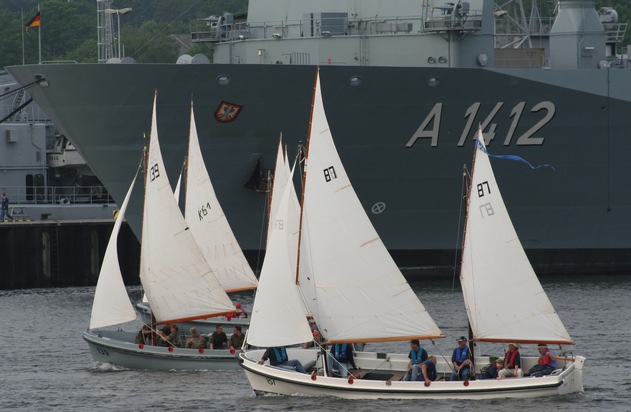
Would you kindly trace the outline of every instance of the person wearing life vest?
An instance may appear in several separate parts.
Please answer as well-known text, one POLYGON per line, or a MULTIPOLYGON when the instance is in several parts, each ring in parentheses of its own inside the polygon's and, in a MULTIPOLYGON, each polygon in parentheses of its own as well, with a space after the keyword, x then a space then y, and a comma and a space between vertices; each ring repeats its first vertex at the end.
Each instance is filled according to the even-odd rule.
POLYGON ((497 379, 501 379, 519 376, 520 360, 520 354, 518 348, 518 344, 514 343, 510 343, 508 346, 508 350, 505 354, 504 363, 504 368, 499 370, 498 369, 498 374, 497 379))
POLYGON ((451 376, 451 381, 460 380, 468 380, 470 376, 471 364, 469 347, 467 345, 467 337, 462 336, 457 339, 458 347, 454 351, 452 355, 452 362, 454 370, 451 376))
POLYGON ((410 347, 411 349, 408 356, 409 360, 408 366, 408 370, 403 379, 405 381, 416 381, 421 380, 422 376, 421 371, 421 367, 422 363, 428 359, 428 355, 425 349, 421 346, 418 339, 412 339, 410 342, 410 347))
POLYGON ((258 363, 262 364, 269 359, 270 365, 297 371, 301 373, 306 373, 305 369, 299 360, 295 359, 288 359, 287 353, 285 347, 271 347, 267 348, 261 359, 258 363))
POLYGON ((353 345, 349 343, 343 343, 341 344, 333 344, 331 347, 328 359, 328 372, 329 376, 333 376, 334 370, 338 371, 341 378, 347 378, 349 374, 349 370, 351 365, 354 369, 358 369, 355 363, 353 345))
POLYGON ((540 343, 538 346, 539 355, 538 364, 532 367, 524 376, 541 377, 541 376, 550 375, 556 368, 556 362, 557 358, 553 352, 549 350, 545 343, 540 343))

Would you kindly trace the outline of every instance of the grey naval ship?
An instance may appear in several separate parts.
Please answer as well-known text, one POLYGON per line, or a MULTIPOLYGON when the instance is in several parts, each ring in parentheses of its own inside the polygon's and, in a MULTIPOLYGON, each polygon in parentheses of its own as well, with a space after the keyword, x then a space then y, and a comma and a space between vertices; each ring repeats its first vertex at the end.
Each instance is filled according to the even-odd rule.
MULTIPOLYGON (((204 157, 222 206, 243 249, 252 252, 265 248, 261 242, 266 200, 266 180, 273 167, 280 132, 292 158, 306 141, 316 67, 320 67, 323 98, 333 136, 350 178, 376 229, 400 266, 430 273, 452 273, 457 262, 462 221, 463 165, 470 163, 475 129, 481 124, 490 154, 518 156, 533 164, 494 158, 493 162, 505 199, 525 249, 538 273, 630 273, 631 264, 631 74, 625 56, 615 50, 626 30, 613 9, 597 9, 594 0, 559 0, 551 18, 542 17, 535 3, 526 11, 521 1, 507 1, 505 8, 491 0, 452 1, 436 0, 367 0, 329 1, 297 0, 251 0, 246 15, 211 16, 192 35, 193 41, 213 44, 213 63, 201 56, 184 56, 175 64, 53 64, 8 67, 8 71, 23 85, 33 84, 28 91, 77 148, 118 203, 122 200, 134 174, 150 127, 153 93, 157 90, 158 128, 169 177, 174 187, 187 149, 190 102, 192 98, 204 157)), ((142 191, 139 186, 127 215, 135 232, 139 234, 142 191)), ((120 55, 108 61, 130 62, 120 55)))

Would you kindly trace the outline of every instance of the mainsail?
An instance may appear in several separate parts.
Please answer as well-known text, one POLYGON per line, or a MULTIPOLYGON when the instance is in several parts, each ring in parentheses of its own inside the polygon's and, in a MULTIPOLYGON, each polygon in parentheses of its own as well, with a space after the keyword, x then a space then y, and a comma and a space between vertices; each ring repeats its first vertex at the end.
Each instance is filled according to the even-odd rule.
POLYGON ((145 197, 143 215, 140 276, 146 294, 157 322, 162 323, 183 321, 235 313, 235 308, 207 263, 192 235, 179 209, 170 186, 164 165, 158 140, 156 108, 157 95, 154 99, 151 134, 145 184, 145 197))
POLYGON ((387 251, 365 212, 346 173, 335 147, 324 109, 318 74, 314 88, 314 97, 307 151, 307 161, 302 215, 299 285, 305 296, 308 309, 316 321, 323 336, 330 342, 367 342, 397 340, 438 338, 443 335, 405 279, 387 251), (308 256, 308 263, 303 262, 303 256, 308 256))
POLYGON ((94 329, 124 323, 134 320, 137 316, 127 293, 120 268, 117 250, 117 242, 118 236, 137 176, 138 172, 136 172, 116 218, 106 250, 96 286, 91 315, 90 325, 90 329, 94 329))
POLYGON ((571 344, 572 340, 540 284, 518 238, 507 211, 494 175, 486 149, 481 129, 476 134, 476 148, 474 156, 472 178, 469 194, 460 278, 469 320, 473 333, 474 340, 481 341, 537 343, 541 342, 571 344))
POLYGON ((185 212, 186 221, 190 228, 208 263, 215 273, 225 291, 230 292, 257 288, 258 282, 237 241, 231 229, 228 221, 217 198, 202 155, 194 115, 193 105, 191 103, 191 113, 189 137, 188 165, 187 170, 185 212))

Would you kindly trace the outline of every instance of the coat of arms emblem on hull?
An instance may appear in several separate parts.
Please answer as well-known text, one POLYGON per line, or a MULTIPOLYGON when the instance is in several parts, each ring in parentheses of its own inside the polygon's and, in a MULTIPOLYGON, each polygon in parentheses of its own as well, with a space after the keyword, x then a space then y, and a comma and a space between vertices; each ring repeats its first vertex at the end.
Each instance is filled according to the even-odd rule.
POLYGON ((215 112, 215 116, 216 120, 220 122, 227 123, 232 121, 236 119, 242 108, 242 106, 231 103, 224 101, 222 101, 219 105, 215 112))

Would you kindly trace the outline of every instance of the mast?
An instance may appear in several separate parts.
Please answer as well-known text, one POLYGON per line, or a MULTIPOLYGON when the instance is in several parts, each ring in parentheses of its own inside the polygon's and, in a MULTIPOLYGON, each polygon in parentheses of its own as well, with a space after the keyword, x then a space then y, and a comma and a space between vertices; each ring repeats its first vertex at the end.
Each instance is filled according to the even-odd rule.
POLYGON ((305 156, 305 164, 303 169, 301 198, 300 205, 299 231, 298 238, 298 251, 296 269, 296 284, 299 284, 300 262, 301 252, 300 254, 302 235, 303 217, 306 180, 308 169, 309 150, 310 144, 312 125, 317 84, 319 76, 319 66, 317 66, 314 81, 312 97, 311 110, 309 120, 308 132, 305 156))

